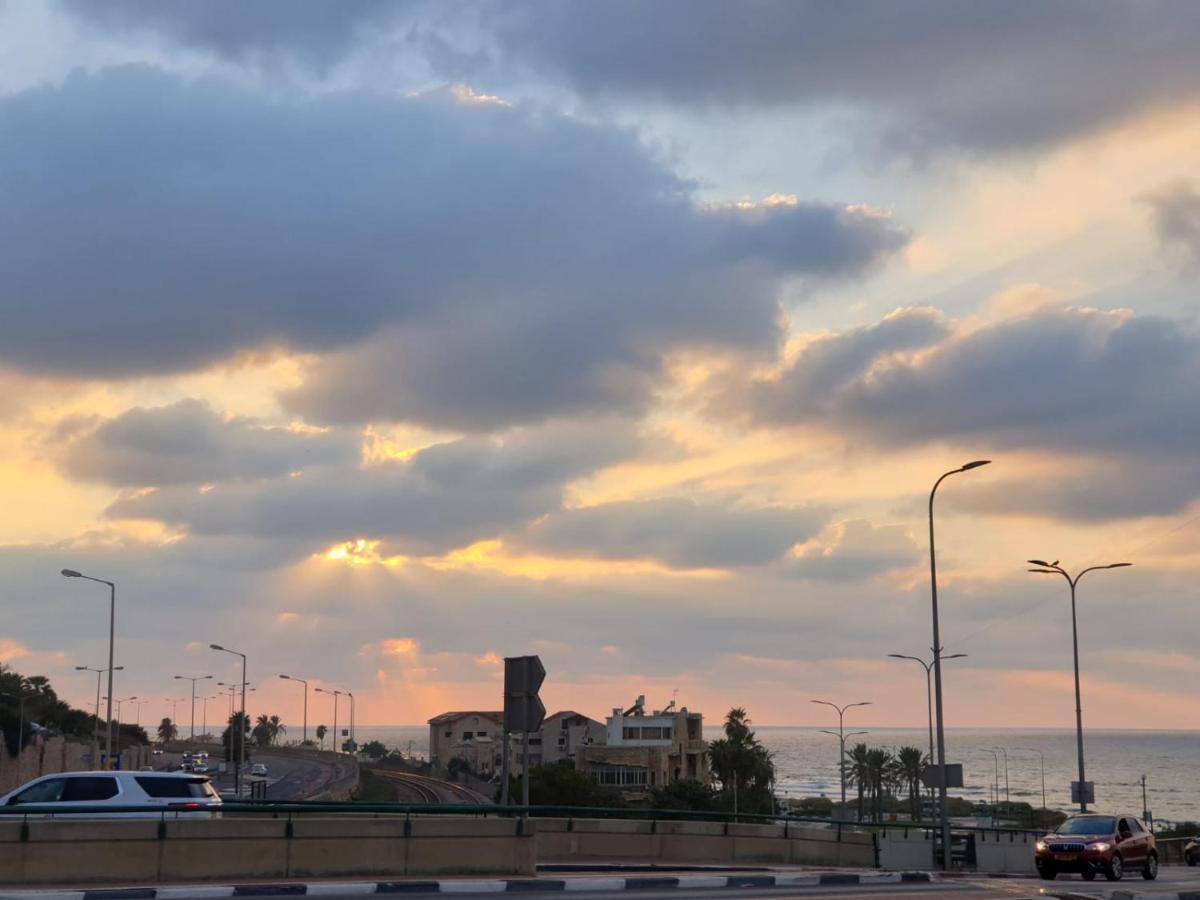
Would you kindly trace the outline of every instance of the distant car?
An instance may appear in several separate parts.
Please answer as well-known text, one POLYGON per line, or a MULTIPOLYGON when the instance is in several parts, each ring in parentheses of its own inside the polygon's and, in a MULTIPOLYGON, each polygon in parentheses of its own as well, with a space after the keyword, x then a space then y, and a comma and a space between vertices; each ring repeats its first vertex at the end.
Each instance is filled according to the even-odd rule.
POLYGON ((57 815, 101 815, 123 817, 160 816, 162 811, 110 812, 109 808, 127 806, 151 806, 174 811, 182 815, 196 814, 210 816, 219 812, 222 801, 207 777, 166 773, 119 771, 92 771, 41 776, 0 797, 0 818, 7 814, 24 815, 55 815, 54 807, 74 807, 72 812, 57 815))
POLYGON ((152 755, 163 755, 163 749, 157 747, 152 749, 152 755))
POLYGON ((1097 815, 1088 813, 1071 816, 1054 831, 1035 843, 1035 864, 1040 877, 1052 881, 1059 873, 1078 872, 1086 880, 1092 880, 1101 872, 1110 881, 1119 881, 1126 871, 1140 871, 1145 880, 1157 878, 1159 862, 1155 836, 1134 816, 1097 815))
POLYGON ((267 766, 262 763, 253 763, 250 768, 250 774, 254 776, 267 776, 268 772, 267 766))
POLYGON ((194 765, 193 761, 186 760, 180 764, 180 771, 185 772, 192 772, 194 765))
POLYGON ((1200 863, 1200 837, 1195 837, 1188 841, 1183 850, 1183 855, 1185 863, 1189 866, 1195 866, 1200 863))
POLYGON ((209 768, 206 762, 201 760, 193 763, 191 767, 191 772, 195 774, 205 774, 209 772, 209 768))

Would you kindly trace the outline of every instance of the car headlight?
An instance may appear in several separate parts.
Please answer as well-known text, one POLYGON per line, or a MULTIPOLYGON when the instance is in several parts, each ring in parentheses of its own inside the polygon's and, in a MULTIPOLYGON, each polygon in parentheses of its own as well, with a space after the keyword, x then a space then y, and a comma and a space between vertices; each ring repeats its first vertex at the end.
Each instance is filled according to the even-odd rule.
POLYGON ((1102 841, 1100 842, 1095 842, 1088 845, 1088 850, 1099 851, 1103 852, 1111 849, 1111 843, 1102 841))
POLYGON ((1047 850, 1047 845, 1045 841, 1040 840, 1035 843, 1035 849, 1039 852, 1047 850))

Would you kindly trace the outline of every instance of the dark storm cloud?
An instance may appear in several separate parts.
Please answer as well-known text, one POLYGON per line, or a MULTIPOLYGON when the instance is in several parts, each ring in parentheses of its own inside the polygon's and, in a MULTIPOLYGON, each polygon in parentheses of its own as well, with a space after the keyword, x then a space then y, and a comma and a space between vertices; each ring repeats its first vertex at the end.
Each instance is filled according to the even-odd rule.
POLYGON ((1154 227, 1160 243, 1167 254, 1178 257, 1186 270, 1200 270, 1200 195, 1193 184, 1181 182, 1165 187, 1145 198, 1151 208, 1154 227))
POLYGON ((814 341, 777 380, 756 382, 723 402, 741 401, 746 412, 761 424, 793 424, 817 420, 873 439, 883 446, 912 445, 947 440, 962 444, 1107 453, 1142 451, 1166 456, 1194 454, 1200 447, 1200 337, 1193 327, 1158 317, 1072 308, 1050 309, 947 333, 931 323, 931 313, 923 310, 901 311, 875 326, 814 341))
POLYGON ((194 369, 246 348, 275 343, 315 352, 343 348, 386 330, 365 348, 365 362, 337 356, 292 397, 295 408, 330 421, 390 417, 447 421, 446 404, 486 409, 491 425, 583 409, 631 409, 644 402, 664 352, 689 345, 769 350, 781 337, 777 294, 786 278, 854 276, 904 245, 906 234, 887 218, 860 208, 802 204, 743 209, 700 207, 685 183, 647 152, 630 132, 442 92, 413 99, 353 92, 288 103, 214 82, 182 82, 144 68, 126 68, 0 99, 0 266, 6 274, 0 293, 0 357, 33 372, 113 377, 194 369))
POLYGON ((387 540, 393 552, 439 553, 483 539, 560 507, 564 483, 635 453, 639 442, 622 423, 598 421, 588 424, 557 424, 511 434, 504 439, 468 438, 428 447, 409 459, 361 468, 319 467, 298 477, 223 484, 206 491, 177 486, 121 497, 108 510, 109 517, 158 520, 196 535, 229 536, 244 535, 261 539, 288 538, 307 552, 356 537, 387 540))
POLYGON ((697 503, 686 499, 663 498, 654 500, 617 502, 557 512, 543 518, 513 539, 517 545, 555 554, 613 559, 651 559, 675 568, 733 568, 766 564, 777 560, 795 544, 811 538, 825 521, 827 512, 812 508, 776 507, 745 508, 697 503))
POLYGON ((1139 112, 1200 96, 1200 73, 1193 61, 1200 35, 1200 7, 1190 3, 1062 0, 1015 4, 929 0, 901 3, 879 0, 850 4, 794 0, 678 0, 654 3, 614 0, 602 2, 485 5, 503 62, 567 82, 582 94, 659 101, 672 105, 760 109, 788 105, 858 109, 895 149, 918 152, 947 145, 984 150, 1008 150, 1051 143, 1111 125, 1139 112))
POLYGON ((61 452, 61 468, 72 478, 124 486, 152 486, 266 478, 318 465, 355 463, 358 453, 358 440, 352 435, 307 432, 267 427, 253 420, 242 418, 222 419, 204 401, 189 399, 164 407, 131 409, 70 441, 61 452))

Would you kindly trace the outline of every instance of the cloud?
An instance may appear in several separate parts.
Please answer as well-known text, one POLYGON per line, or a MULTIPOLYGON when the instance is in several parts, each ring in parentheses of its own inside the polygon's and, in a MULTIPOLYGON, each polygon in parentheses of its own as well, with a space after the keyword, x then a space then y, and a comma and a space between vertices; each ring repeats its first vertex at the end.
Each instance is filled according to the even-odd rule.
POLYGON ((903 526, 876 526, 865 520, 850 520, 831 527, 822 536, 801 549, 787 565, 788 571, 804 578, 834 581, 862 581, 889 570, 912 566, 919 558, 919 548, 903 526))
POLYGON ((1193 184, 1186 182, 1179 182, 1160 189, 1145 198, 1151 209, 1153 224, 1159 241, 1165 253, 1178 259, 1184 269, 1189 271, 1200 270, 1200 195, 1193 184))
POLYGON ((0 99, 0 186, 8 212, 0 221, 0 265, 7 275, 0 296, 0 352, 8 364, 31 372, 111 378, 199 369, 247 348, 280 346, 335 355, 310 367, 307 383, 288 397, 291 408, 326 422, 390 418, 487 428, 584 410, 632 411, 646 404, 665 353, 693 346, 767 352, 782 338, 779 293, 789 280, 851 277, 870 270, 906 243, 906 232, 888 217, 861 207, 779 202, 765 207, 710 208, 626 130, 446 91, 409 98, 357 90, 288 100, 208 80, 186 82, 142 67, 125 67, 0 99))
POLYGON ((480 540, 559 508, 565 483, 632 454, 638 445, 634 434, 620 423, 598 421, 584 425, 563 423, 510 433, 501 439, 466 438, 428 447, 404 461, 387 462, 364 468, 321 467, 297 476, 218 485, 209 491, 180 486, 126 494, 112 504, 107 513, 111 518, 154 519, 196 535, 282 539, 293 542, 299 555, 328 547, 331 542, 362 536, 387 540, 393 552, 440 553, 480 540))
POLYGON ((551 513, 514 538, 516 544, 555 554, 612 559, 651 559, 676 568, 733 568, 766 564, 781 558, 793 545, 804 541, 817 532, 827 515, 825 511, 814 508, 776 507, 746 508, 673 498, 618 502, 551 513))
POLYGON ((1200 10, 1170 2, 1093 4, 1072 0, 1014 6, 934 0, 899 4, 883 1, 852 5, 771 0, 732 5, 718 0, 684 0, 646 4, 633 0, 610 2, 488 6, 488 26, 501 58, 487 72, 505 66, 532 71, 591 97, 643 100, 698 109, 776 110, 782 105, 857 113, 863 129, 895 151, 920 153, 950 147, 1001 152, 1056 143, 1118 123, 1143 112, 1200 98, 1200 75, 1191 61, 1200 32, 1200 10))
POLYGON ((354 436, 269 427, 248 418, 221 418, 203 400, 185 399, 169 406, 131 409, 70 441, 61 452, 61 468, 71 478, 128 487, 191 484, 274 477, 313 466, 355 463, 359 444, 354 436))
POLYGON ((1200 447, 1200 396, 1193 388, 1200 378, 1200 336, 1191 325, 1153 316, 1134 316, 1127 311, 1044 307, 1031 313, 973 325, 944 326, 929 310, 901 310, 876 325, 815 339, 779 375, 740 386, 717 401, 717 408, 745 414, 761 425, 786 425, 819 422, 888 448, 948 441, 960 445, 1058 450, 1092 454, 1143 452, 1153 457, 1193 455, 1200 447))

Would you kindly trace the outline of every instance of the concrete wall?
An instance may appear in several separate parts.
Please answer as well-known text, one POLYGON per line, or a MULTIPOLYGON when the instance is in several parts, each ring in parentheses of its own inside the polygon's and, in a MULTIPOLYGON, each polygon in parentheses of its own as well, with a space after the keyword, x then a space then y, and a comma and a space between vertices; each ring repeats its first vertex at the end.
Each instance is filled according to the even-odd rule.
POLYGON ((296 818, 290 825, 286 819, 226 817, 222 819, 130 820, 122 821, 28 820, 28 840, 21 840, 21 821, 0 821, 0 885, 100 882, 134 883, 264 878, 456 874, 531 875, 536 871, 534 824, 508 819, 426 818, 407 821, 402 818, 296 818))
MULTIPOLYGON (((1036 874, 1033 859, 1037 834, 994 831, 979 831, 975 833, 976 870, 980 872, 1030 874, 1036 874)), ((932 863, 932 847, 929 833, 921 829, 888 829, 880 834, 880 865, 888 869, 928 869, 932 863)))
POLYGON ((844 830, 839 841, 837 829, 771 825, 755 825, 668 821, 639 821, 608 819, 539 819, 536 838, 539 862, 597 859, 648 862, 811 864, 835 866, 874 866, 873 840, 870 834, 844 830))
POLYGON ((60 737, 53 737, 41 743, 32 742, 23 749, 19 759, 10 756, 0 744, 0 795, 5 794, 28 781, 41 775, 85 770, 91 767, 83 757, 90 757, 91 749, 89 745, 67 741, 60 737))

